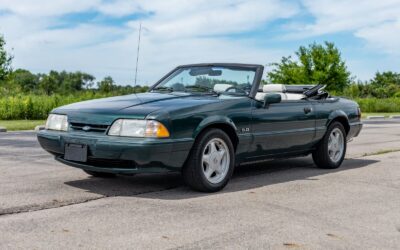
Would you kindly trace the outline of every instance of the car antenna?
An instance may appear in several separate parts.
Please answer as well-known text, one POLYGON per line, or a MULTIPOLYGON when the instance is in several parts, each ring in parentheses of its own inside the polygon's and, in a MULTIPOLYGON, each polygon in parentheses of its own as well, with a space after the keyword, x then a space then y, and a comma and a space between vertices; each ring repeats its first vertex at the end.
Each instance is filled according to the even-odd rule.
POLYGON ((142 24, 140 21, 139 26, 138 42, 137 51, 136 66, 135 70, 134 87, 134 93, 136 96, 136 88, 137 78, 138 68, 139 56, 140 48, 141 34, 142 24))

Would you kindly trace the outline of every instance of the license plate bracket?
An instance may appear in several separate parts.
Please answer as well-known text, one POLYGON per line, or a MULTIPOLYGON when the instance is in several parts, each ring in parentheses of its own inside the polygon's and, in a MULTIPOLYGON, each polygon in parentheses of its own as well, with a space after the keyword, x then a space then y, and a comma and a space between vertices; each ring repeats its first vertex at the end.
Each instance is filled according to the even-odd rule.
POLYGON ((87 145, 80 144, 66 143, 65 146, 64 158, 65 160, 81 162, 85 162, 87 161, 88 149, 87 145))

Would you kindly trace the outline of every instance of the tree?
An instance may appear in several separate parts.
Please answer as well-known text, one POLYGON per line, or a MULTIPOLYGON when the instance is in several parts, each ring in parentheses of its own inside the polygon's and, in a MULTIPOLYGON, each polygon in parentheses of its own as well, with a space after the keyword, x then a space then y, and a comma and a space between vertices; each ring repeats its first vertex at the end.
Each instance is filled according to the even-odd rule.
POLYGON ((91 75, 86 73, 81 73, 80 71, 80 75, 83 82, 83 86, 87 89, 89 89, 93 87, 95 79, 95 77, 91 75))
POLYGON ((107 93, 113 91, 115 89, 114 80, 109 76, 108 76, 103 79, 103 80, 98 83, 98 88, 100 92, 107 93))
POLYGON ((9 55, 4 48, 6 43, 5 42, 4 38, 1 34, 0 37, 0 82, 3 82, 7 80, 7 78, 12 70, 11 65, 12 60, 12 56, 9 55))
POLYGON ((351 84, 342 91, 342 93, 343 95, 348 97, 355 98, 360 97, 360 95, 363 89, 363 83, 359 81, 358 83, 353 83, 351 84))
POLYGON ((40 79, 39 88, 42 91, 47 95, 54 94, 52 93, 57 93, 60 85, 60 73, 59 73, 56 71, 49 71, 51 72, 47 75, 41 75, 40 79))
POLYGON ((400 87, 400 74, 390 71, 386 71, 388 72, 382 72, 384 73, 377 72, 374 77, 371 81, 371 84, 376 87, 387 87, 391 85, 396 85, 400 87))
POLYGON ((400 74, 394 72, 388 71, 386 72, 382 72, 384 73, 377 72, 374 77, 370 82, 371 87, 371 95, 378 98, 384 98, 391 97, 396 94, 400 92, 400 74))
POLYGON ((272 83, 295 84, 305 85, 310 84, 326 84, 328 90, 332 90, 340 92, 344 90, 345 87, 349 85, 352 79, 350 73, 341 57, 341 54, 334 44, 335 43, 325 42, 324 45, 314 43, 309 45, 308 47, 302 46, 295 53, 297 60, 293 60, 291 56, 282 58, 280 63, 274 63, 270 64, 275 68, 270 72, 268 74, 268 78, 272 83))
POLYGON ((36 90, 38 87, 39 82, 39 78, 37 75, 33 74, 29 71, 24 69, 18 69, 11 73, 11 84, 19 89, 24 92, 30 92, 36 90))
POLYGON ((62 93, 69 93, 82 90, 85 88, 89 88, 93 86, 93 82, 95 78, 91 75, 79 71, 75 72, 70 72, 70 73, 63 71, 59 74, 60 89, 62 93))

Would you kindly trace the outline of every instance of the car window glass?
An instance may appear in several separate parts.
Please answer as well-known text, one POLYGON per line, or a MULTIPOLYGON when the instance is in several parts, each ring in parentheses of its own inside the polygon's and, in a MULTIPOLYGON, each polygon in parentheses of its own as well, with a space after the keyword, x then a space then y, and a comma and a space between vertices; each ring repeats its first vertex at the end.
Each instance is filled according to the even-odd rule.
POLYGON ((180 68, 174 72, 157 86, 155 88, 173 91, 195 91, 200 92, 210 90, 217 92, 226 92, 248 94, 252 85, 256 74, 255 70, 227 68, 223 67, 189 67, 187 68, 180 68))

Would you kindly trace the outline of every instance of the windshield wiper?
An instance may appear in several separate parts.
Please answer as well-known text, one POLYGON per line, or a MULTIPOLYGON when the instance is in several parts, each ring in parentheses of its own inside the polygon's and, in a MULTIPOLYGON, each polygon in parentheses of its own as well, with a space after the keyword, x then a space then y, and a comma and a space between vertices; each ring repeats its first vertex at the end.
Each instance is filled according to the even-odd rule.
POLYGON ((189 85, 184 87, 186 88, 184 89, 188 90, 192 89, 193 90, 198 90, 198 92, 205 92, 213 94, 219 95, 219 93, 213 90, 214 89, 209 87, 197 85, 189 85))
POLYGON ((175 90, 171 87, 163 86, 157 86, 159 87, 155 87, 152 91, 156 90, 157 91, 163 91, 172 92, 175 90))

